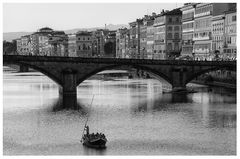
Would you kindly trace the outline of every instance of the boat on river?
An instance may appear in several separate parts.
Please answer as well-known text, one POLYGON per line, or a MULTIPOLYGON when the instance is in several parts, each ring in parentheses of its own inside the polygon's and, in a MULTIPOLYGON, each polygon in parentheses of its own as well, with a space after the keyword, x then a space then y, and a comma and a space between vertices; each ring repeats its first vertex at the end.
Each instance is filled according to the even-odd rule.
POLYGON ((89 131, 89 127, 87 126, 86 125, 84 133, 85 132, 84 134, 83 134, 81 142, 84 144, 82 145, 92 148, 97 148, 101 149, 102 148, 106 148, 106 144, 107 140, 104 134, 100 133, 91 133, 90 135, 89 131))
MULTIPOLYGON (((87 124, 89 116, 88 116, 86 121, 82 135, 82 137, 81 141, 83 145, 91 148, 95 148, 99 149, 106 148, 106 144, 107 140, 104 134, 102 133, 91 133, 90 135, 89 130, 89 126, 87 124)), ((91 104, 92 107, 92 104, 94 96, 93 96, 91 104)))

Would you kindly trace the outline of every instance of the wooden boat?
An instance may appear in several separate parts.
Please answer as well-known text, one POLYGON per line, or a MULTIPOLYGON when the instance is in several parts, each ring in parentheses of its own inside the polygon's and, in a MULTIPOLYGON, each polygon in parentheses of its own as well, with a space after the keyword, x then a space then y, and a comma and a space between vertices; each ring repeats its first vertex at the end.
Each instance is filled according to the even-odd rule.
MULTIPOLYGON (((100 133, 95 133, 97 134, 91 133, 90 135, 89 130, 89 126, 87 126, 87 124, 89 116, 88 116, 86 121, 82 135, 82 137, 81 141, 83 145, 91 148, 98 148, 98 149, 102 148, 106 148, 106 144, 107 140, 104 134, 100 133)), ((94 96, 93 96, 91 104, 92 107, 92 104, 94 96)))
POLYGON ((86 130, 83 136, 82 135, 82 139, 81 141, 85 147, 86 146, 92 148, 106 148, 106 144, 107 140, 104 134, 99 133, 93 134, 95 133, 89 134, 89 127, 87 126, 86 125, 85 130, 86 130))

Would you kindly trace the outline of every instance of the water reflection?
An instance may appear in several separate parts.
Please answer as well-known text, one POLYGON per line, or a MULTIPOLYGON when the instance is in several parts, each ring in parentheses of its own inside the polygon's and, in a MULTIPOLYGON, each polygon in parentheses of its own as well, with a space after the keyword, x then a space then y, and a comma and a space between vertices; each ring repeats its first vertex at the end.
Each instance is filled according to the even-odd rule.
POLYGON ((134 113, 138 112, 155 111, 160 111, 164 109, 165 109, 166 104, 173 103, 192 103, 193 101, 189 96, 187 93, 180 93, 174 94, 176 93, 170 93, 154 95, 149 93, 146 98, 140 98, 136 104, 136 106, 132 109, 134 113))
MULTIPOLYGON (((63 105, 63 103, 62 98, 58 98, 56 99, 51 103, 47 103, 48 106, 50 111, 55 112, 61 111, 64 110, 68 110, 67 106, 63 105)), ((89 111, 89 107, 84 104, 79 100, 78 99, 77 104, 75 111, 77 111, 79 114, 84 115, 88 114, 90 110, 89 111)))
POLYGON ((206 126, 210 128, 236 128, 236 114, 225 114, 223 113, 219 114, 219 112, 213 112, 209 114, 209 121, 208 119, 207 124, 206 126))
POLYGON ((213 88, 201 87, 196 87, 198 93, 186 94, 179 94, 162 93, 162 84, 153 79, 147 80, 138 79, 110 81, 92 80, 88 80, 79 85, 77 90, 78 98, 78 111, 66 110, 58 96, 58 86, 44 77, 10 76, 6 78, 4 76, 3 101, 3 136, 4 154, 39 154, 53 154, 57 155, 61 154, 78 155, 131 155, 146 154, 144 155, 175 154, 182 155, 203 154, 207 155, 212 154, 218 155, 225 154, 236 154, 236 95, 213 88), (80 142, 81 135, 87 115, 89 115, 89 124, 92 133, 100 130, 105 133, 109 141, 107 144, 108 149, 100 151, 83 147, 80 142), (90 105, 93 93, 95 95, 94 102, 91 108, 90 105))
POLYGON ((37 83, 33 83, 35 84, 31 83, 30 85, 31 89, 33 89, 39 91, 39 90, 43 91, 47 90, 58 89, 58 85, 57 85, 53 83, 39 83, 41 84, 37 83))
POLYGON ((83 147, 83 155, 88 155, 86 156, 93 155, 105 155, 106 153, 106 149, 93 149, 85 147, 83 147))

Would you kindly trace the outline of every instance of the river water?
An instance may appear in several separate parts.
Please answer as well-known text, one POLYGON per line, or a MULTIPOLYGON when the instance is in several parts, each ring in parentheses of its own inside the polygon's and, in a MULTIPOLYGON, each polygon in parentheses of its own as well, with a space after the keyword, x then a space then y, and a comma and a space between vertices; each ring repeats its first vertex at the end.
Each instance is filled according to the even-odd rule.
POLYGON ((158 80, 152 79, 122 79, 105 81, 103 80, 86 80, 77 87, 78 101, 81 108, 79 111, 66 110, 54 111, 58 103, 58 86, 47 77, 39 73, 34 72, 24 73, 18 73, 4 66, 3 81, 3 154, 6 155, 236 155, 236 94, 228 90, 190 84, 198 92, 186 95, 182 94, 173 94, 162 93, 162 84, 158 80), (88 115, 89 113, 89 122, 90 132, 103 132, 106 136, 108 140, 106 150, 96 150, 83 147, 80 142, 84 124, 88 115), (93 93, 95 97, 91 108, 90 105, 93 93))

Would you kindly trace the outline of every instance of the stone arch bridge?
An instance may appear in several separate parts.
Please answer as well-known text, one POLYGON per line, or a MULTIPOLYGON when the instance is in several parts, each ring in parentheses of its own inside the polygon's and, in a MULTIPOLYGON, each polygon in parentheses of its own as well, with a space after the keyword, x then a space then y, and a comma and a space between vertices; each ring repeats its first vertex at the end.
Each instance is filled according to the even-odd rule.
POLYGON ((164 79, 172 85, 173 91, 183 90, 186 89, 186 84, 198 76, 207 72, 217 70, 227 70, 236 71, 236 61, 193 61, 171 60, 160 60, 138 59, 128 59, 106 58, 92 58, 70 57, 31 56, 13 55, 3 55, 3 64, 15 64, 32 68, 44 74, 50 78, 57 83, 60 87, 60 96, 63 100, 63 105, 69 108, 76 108, 77 104, 77 86, 86 79, 95 74, 102 71, 117 68, 126 69, 131 68, 135 68, 143 70, 151 74, 164 79))

